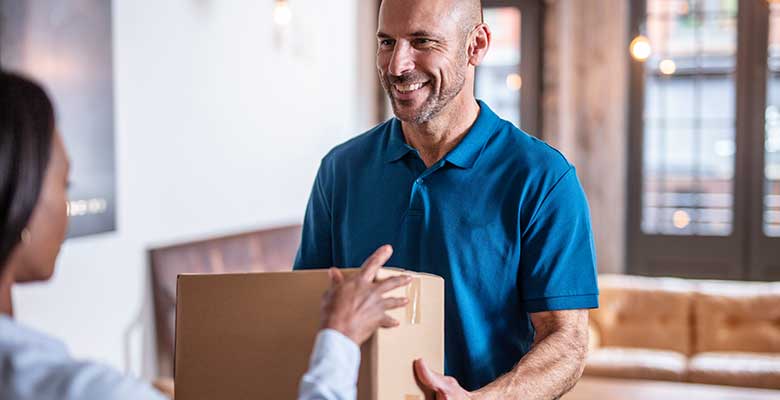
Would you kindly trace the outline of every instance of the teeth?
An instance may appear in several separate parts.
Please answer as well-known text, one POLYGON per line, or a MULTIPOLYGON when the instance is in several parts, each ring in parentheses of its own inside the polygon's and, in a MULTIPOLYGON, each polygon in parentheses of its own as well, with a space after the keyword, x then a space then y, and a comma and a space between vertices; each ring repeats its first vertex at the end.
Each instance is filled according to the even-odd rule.
POLYGON ((395 85, 396 89, 400 92, 402 93, 406 93, 414 91, 419 89, 425 84, 423 83, 416 83, 418 84, 402 85, 395 85))

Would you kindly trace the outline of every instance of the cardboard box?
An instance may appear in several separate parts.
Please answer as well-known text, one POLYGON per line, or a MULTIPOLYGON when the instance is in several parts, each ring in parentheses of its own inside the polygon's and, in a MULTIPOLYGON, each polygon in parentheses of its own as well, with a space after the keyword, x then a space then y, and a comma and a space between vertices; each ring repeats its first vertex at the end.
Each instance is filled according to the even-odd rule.
MULTIPOLYGON (((321 320, 320 309, 323 294, 330 285, 327 270, 286 272, 204 275, 179 275, 177 291, 175 366, 176 400, 220 399, 243 400, 291 400, 297 398, 300 379, 308 368, 309 358, 321 320)), ((444 362, 444 280, 438 276, 385 268, 377 274, 380 279, 399 274, 410 274, 414 279, 409 286, 388 292, 387 296, 396 297, 408 296, 410 300, 408 307, 393 310, 389 314, 401 322, 400 327, 380 330, 363 345, 358 390, 358 400, 423 400, 425 396, 415 380, 412 363, 415 358, 423 358, 433 370, 442 371, 444 362)), ((344 271, 348 277, 358 271, 353 269, 344 271)))

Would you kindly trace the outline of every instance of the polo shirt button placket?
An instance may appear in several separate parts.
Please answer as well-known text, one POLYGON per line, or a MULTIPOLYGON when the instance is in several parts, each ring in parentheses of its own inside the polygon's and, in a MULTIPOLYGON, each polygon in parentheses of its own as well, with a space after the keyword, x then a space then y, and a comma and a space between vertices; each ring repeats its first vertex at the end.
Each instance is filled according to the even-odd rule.
POLYGON ((422 192, 424 188, 425 179, 420 177, 420 178, 415 179, 411 194, 412 198, 410 200, 410 213, 414 215, 421 215, 424 211, 424 206, 422 196, 423 196, 422 192))

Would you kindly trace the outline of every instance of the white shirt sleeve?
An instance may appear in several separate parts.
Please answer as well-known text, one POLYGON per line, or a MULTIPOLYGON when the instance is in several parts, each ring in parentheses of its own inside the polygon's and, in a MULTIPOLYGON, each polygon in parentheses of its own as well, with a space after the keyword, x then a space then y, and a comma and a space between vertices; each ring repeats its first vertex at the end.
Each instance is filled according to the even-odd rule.
POLYGON ((121 373, 107 366, 90 362, 61 362, 59 363, 41 363, 29 364, 29 368, 18 372, 11 388, 9 399, 64 400, 168 400, 165 396, 155 390, 147 383, 121 373))
POLYGON ((11 400, 166 400, 167 398, 155 390, 147 383, 126 375, 108 366, 92 362, 76 361, 70 356, 62 343, 45 335, 23 327, 4 316, 0 316, 0 399, 11 400))
POLYGON ((356 399, 358 373, 360 364, 360 349, 352 340, 335 330, 327 329, 319 332, 316 339, 310 362, 310 368, 301 380, 299 391, 299 400, 352 400, 356 399))

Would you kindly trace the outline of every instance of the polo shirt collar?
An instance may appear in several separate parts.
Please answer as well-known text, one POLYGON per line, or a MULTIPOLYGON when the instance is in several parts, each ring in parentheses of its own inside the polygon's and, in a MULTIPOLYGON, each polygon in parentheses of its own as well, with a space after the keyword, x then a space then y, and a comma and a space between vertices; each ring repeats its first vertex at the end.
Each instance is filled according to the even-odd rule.
MULTIPOLYGON (((475 163, 487 143, 488 139, 492 136, 500 119, 484 102, 478 100, 480 111, 477 119, 459 144, 443 158, 448 162, 463 169, 470 169, 475 163)), ((402 132, 401 123, 396 117, 391 120, 390 133, 386 155, 386 162, 393 162, 402 158, 410 152, 415 152, 417 151, 406 143, 402 132)))
POLYGON ((403 134, 401 126, 401 121, 396 118, 391 119, 390 131, 390 135, 386 152, 386 161, 388 163, 397 161, 404 157, 407 153, 417 151, 406 143, 403 134))
POLYGON ((490 138, 494 134, 497 125, 500 120, 498 116, 482 101, 478 100, 480 111, 478 117, 468 132, 457 146, 446 155, 444 159, 452 164, 465 169, 470 169, 476 162, 485 146, 490 138))

